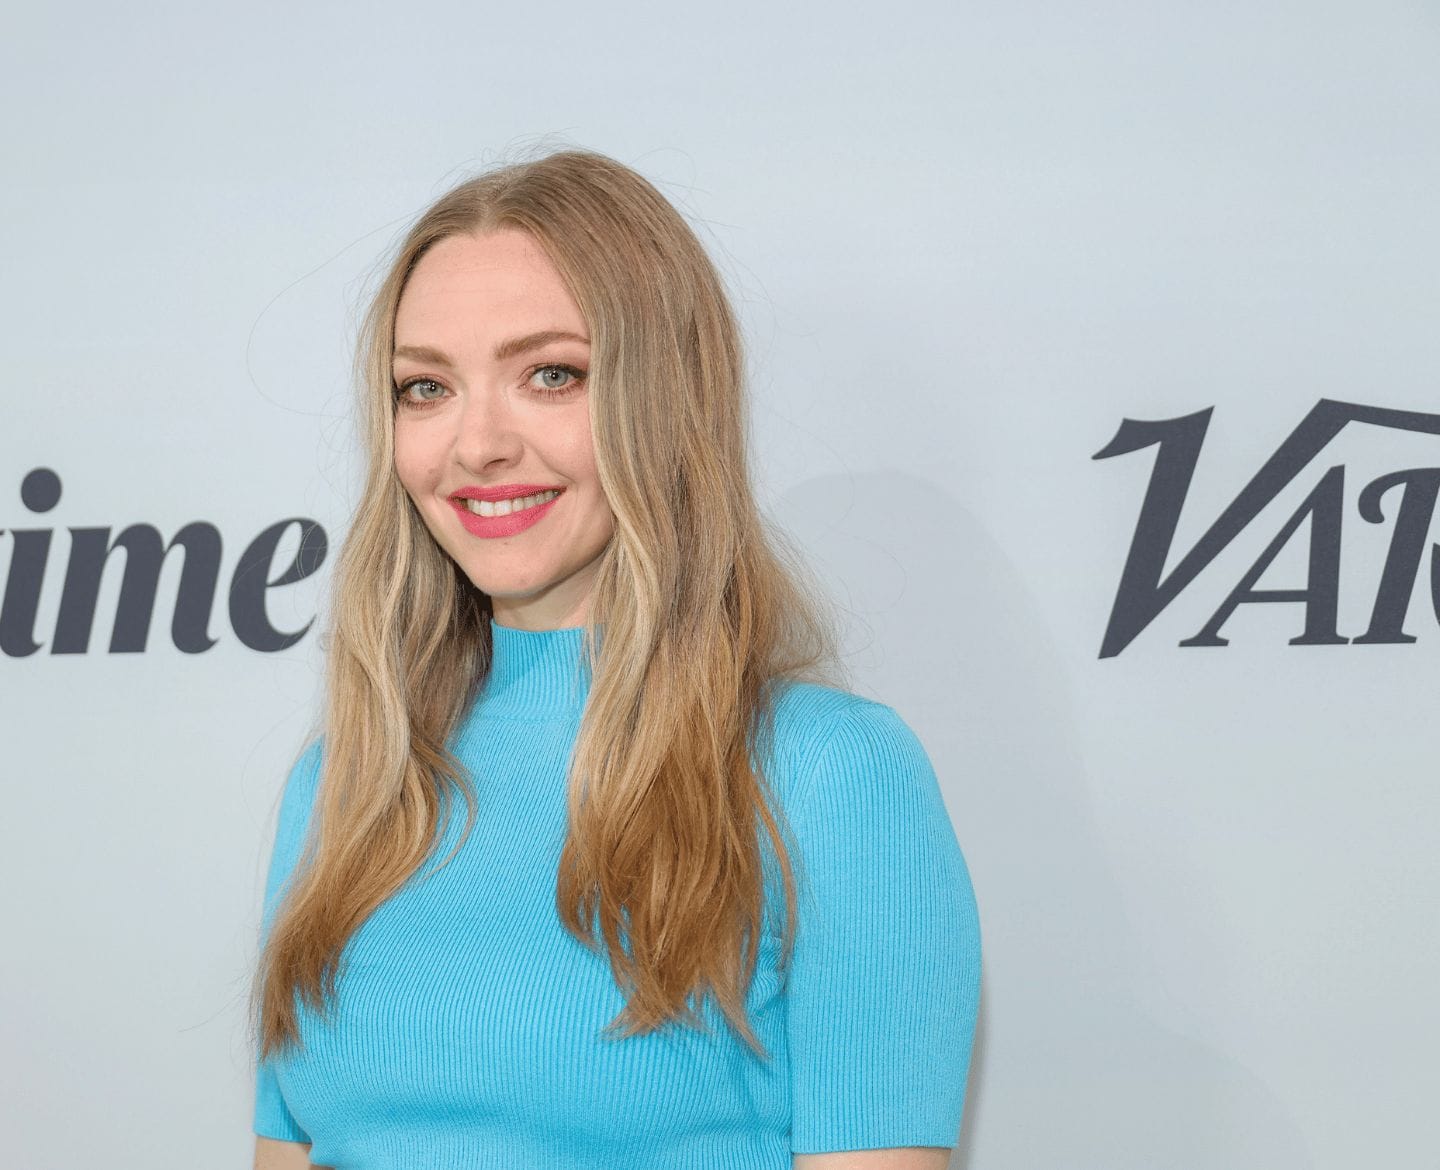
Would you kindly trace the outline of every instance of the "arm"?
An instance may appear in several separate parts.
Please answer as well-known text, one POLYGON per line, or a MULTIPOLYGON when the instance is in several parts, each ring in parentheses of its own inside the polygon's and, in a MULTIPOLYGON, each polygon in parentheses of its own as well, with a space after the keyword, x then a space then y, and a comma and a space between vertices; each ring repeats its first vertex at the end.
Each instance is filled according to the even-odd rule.
POLYGON ((254 1170, 312 1170, 309 1156, 310 1144, 277 1140, 264 1137, 257 1137, 254 1161, 254 1170))
POLYGON ((793 1170, 948 1170, 951 1149, 942 1147, 909 1147, 819 1154, 797 1154, 793 1156, 793 1170))
POLYGON ((793 1166, 798 1170, 944 1170, 959 1131, 977 1013, 980 977, 979 919, 969 875, 931 763, 917 737, 892 708, 860 700, 830 722, 826 743, 786 807, 800 863, 799 923, 788 992, 788 1024, 791 1060, 793 1166))
MULTIPOLYGON (((318 740, 303 752, 292 768, 284 786, 267 875, 260 930, 261 946, 267 940, 278 906, 304 844, 320 774, 321 746, 318 740)), ((252 1131, 256 1134, 255 1170, 288 1170, 292 1167, 306 1168, 311 1165, 308 1156, 312 1135, 301 1128, 291 1112, 279 1084, 274 1060, 256 1062, 252 1131)))

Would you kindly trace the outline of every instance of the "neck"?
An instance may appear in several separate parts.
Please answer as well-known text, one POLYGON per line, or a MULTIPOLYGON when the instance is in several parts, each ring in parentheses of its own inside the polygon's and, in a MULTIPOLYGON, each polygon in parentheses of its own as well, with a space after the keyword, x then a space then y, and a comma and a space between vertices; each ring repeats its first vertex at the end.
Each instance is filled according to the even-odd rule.
POLYGON ((503 625, 490 618, 492 654, 486 681, 478 701, 482 709, 490 714, 577 714, 583 709, 590 683, 590 672, 581 655, 583 627, 578 626, 541 630, 529 630, 503 625))

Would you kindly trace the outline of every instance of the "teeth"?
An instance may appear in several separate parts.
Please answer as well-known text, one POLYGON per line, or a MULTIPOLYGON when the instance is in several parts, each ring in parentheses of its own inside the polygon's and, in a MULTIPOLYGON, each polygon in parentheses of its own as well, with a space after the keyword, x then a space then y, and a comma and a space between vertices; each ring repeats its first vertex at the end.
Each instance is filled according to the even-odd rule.
POLYGON ((493 502, 470 499, 463 500, 468 510, 477 515, 491 517, 501 516, 546 502, 558 496, 559 492, 555 490, 548 490, 534 495, 493 502))

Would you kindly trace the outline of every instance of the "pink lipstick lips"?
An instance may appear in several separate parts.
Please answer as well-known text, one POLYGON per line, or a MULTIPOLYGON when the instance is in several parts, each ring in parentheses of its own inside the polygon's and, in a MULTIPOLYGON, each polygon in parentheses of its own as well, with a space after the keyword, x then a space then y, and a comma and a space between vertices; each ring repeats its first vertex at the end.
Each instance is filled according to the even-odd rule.
POLYGON ((466 530, 477 537, 492 538, 511 536, 538 523, 563 494, 563 489, 545 485, 500 485, 493 488, 463 488, 452 494, 450 500, 466 530), (466 501, 473 499, 492 501, 516 499, 537 494, 552 490, 559 493, 547 501, 499 516, 487 517, 471 511, 466 501))

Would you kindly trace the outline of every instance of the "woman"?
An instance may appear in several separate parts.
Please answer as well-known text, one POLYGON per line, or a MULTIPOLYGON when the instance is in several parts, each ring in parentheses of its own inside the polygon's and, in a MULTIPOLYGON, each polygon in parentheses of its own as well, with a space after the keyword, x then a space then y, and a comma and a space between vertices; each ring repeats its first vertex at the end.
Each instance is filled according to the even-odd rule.
POLYGON ((945 1166, 960 1125, 978 999, 980 934, 970 879, 926 752, 894 710, 835 683, 835 636, 813 589, 758 513, 747 474, 739 331, 715 269, 679 213, 637 173, 597 153, 565 151, 466 180, 435 203, 408 233, 364 323, 360 357, 369 476, 336 572, 324 731, 299 758, 286 783, 267 885, 255 998, 257 1165, 353 1168, 632 1168, 926 1170, 945 1166))

